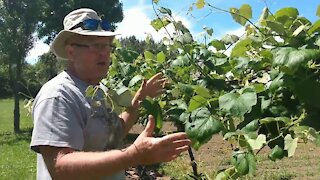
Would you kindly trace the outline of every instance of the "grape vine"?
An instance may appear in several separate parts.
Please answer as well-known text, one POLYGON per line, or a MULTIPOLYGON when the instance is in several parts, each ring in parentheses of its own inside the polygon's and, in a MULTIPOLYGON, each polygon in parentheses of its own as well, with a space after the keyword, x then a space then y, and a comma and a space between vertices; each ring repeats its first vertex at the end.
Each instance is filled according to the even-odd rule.
MULTIPOLYGON (((310 141, 320 146, 319 124, 317 120, 320 115, 320 48, 320 19, 313 23, 304 17, 300 16, 298 9, 290 7, 283 8, 273 13, 266 7, 263 11, 258 22, 254 23, 250 20, 252 16, 251 5, 245 4, 238 8, 232 8, 228 11, 216 7, 202 0, 198 0, 193 6, 200 9, 206 7, 230 13, 234 20, 245 27, 245 34, 240 37, 230 34, 226 35, 220 39, 214 39, 207 43, 202 43, 195 41, 192 34, 181 22, 175 20, 170 9, 162 7, 155 11, 157 17, 151 23, 155 30, 165 29, 171 23, 175 28, 175 34, 164 38, 162 41, 165 47, 163 51, 154 53, 146 50, 143 55, 126 49, 117 43, 117 49, 112 56, 113 63, 108 77, 103 82, 112 89, 130 88, 133 92, 138 88, 140 80, 148 78, 160 71, 171 81, 164 95, 157 99, 148 99, 143 102, 142 114, 155 114, 159 130, 163 121, 171 121, 175 123, 179 131, 186 131, 192 142, 192 147, 197 150, 211 139, 214 134, 219 134, 230 143, 232 150, 230 167, 217 175, 216 179, 234 179, 248 174, 254 176, 257 165, 256 155, 265 147, 269 147, 269 159, 274 161, 287 157, 293 156, 299 140, 306 142, 310 141), (224 53, 232 46, 230 55, 224 53)), ((206 28, 209 37, 212 33, 212 29, 206 28)), ((154 7, 159 2, 154 0, 154 7)))

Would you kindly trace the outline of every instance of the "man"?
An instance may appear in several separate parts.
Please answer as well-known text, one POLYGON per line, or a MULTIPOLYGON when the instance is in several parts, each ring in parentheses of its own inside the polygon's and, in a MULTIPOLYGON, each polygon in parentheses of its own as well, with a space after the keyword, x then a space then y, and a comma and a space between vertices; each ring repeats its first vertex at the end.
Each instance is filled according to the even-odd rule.
POLYGON ((144 82, 133 98, 132 105, 127 112, 123 112, 119 117, 105 106, 93 104, 98 101, 104 102, 103 92, 98 91, 94 98, 85 97, 86 89, 89 85, 98 86, 101 79, 106 76, 110 62, 111 44, 116 34, 110 30, 110 25, 98 17, 96 12, 90 9, 84 8, 69 13, 64 20, 64 28, 53 41, 51 49, 56 56, 61 59, 67 59, 68 63, 67 69, 45 84, 39 92, 34 102, 33 109, 34 126, 31 143, 31 148, 37 152, 37 179, 124 179, 124 169, 141 164, 151 164, 169 161, 175 158, 182 152, 187 150, 190 142, 185 133, 177 133, 159 138, 152 137, 153 130, 155 125, 154 118, 149 115, 149 121, 146 127, 133 144, 124 149, 119 149, 121 141, 135 123, 138 117, 138 109, 141 101, 147 96, 154 97, 162 93, 162 88, 165 82, 160 73, 144 82))

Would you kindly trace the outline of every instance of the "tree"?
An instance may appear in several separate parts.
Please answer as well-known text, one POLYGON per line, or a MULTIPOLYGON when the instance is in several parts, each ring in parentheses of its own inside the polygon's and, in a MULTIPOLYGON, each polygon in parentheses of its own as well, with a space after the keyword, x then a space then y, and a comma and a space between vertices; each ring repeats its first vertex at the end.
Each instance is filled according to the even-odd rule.
POLYGON ((107 0, 109 1, 93 0, 89 1, 85 0, 46 0, 46 4, 43 8, 41 17, 40 18, 40 27, 38 32, 39 37, 41 38, 45 37, 47 43, 50 43, 55 36, 63 27, 62 23, 64 18, 70 11, 83 7, 91 8, 95 10, 98 14, 102 16, 109 21, 114 25, 114 23, 121 22, 123 18, 122 5, 118 0, 107 0))
POLYGON ((41 6, 41 1, 36 0, 32 1, 22 0, 4 0, 0 2, 0 14, 1 12, 0 21, 0 47, 4 60, 8 65, 9 77, 13 87, 12 86, 14 97, 14 132, 20 132, 19 93, 20 89, 21 75, 23 63, 28 51, 32 48, 34 39, 33 38, 33 34, 36 30, 38 19, 38 15, 39 9, 42 5, 41 6))
POLYGON ((131 37, 120 38, 119 41, 120 45, 121 43, 121 47, 138 52, 139 54, 143 54, 143 52, 147 50, 153 52, 159 52, 165 49, 165 47, 162 43, 158 43, 156 42, 152 39, 140 40, 138 39, 134 36, 129 36, 131 37))

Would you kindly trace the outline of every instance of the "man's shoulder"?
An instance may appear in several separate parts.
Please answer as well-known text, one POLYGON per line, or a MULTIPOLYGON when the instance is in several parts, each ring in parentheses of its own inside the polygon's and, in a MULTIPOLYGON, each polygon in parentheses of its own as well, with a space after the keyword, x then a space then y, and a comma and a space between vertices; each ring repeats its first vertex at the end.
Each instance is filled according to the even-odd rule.
POLYGON ((73 94, 79 91, 76 86, 74 80, 73 82, 69 75, 64 71, 65 72, 62 72, 55 77, 53 78, 43 85, 39 92, 37 96, 41 97, 42 99, 45 98, 52 98, 60 96, 64 96, 73 94))

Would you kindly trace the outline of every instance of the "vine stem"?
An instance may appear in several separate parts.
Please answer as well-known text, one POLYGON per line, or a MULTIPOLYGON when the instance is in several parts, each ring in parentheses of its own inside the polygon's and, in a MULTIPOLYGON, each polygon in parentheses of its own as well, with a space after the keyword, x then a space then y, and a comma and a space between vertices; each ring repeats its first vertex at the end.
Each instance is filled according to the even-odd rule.
POLYGON ((194 156, 192 150, 191 146, 189 146, 188 151, 190 157, 191 163, 191 164, 193 171, 194 177, 199 177, 197 166, 197 164, 196 164, 194 156))

